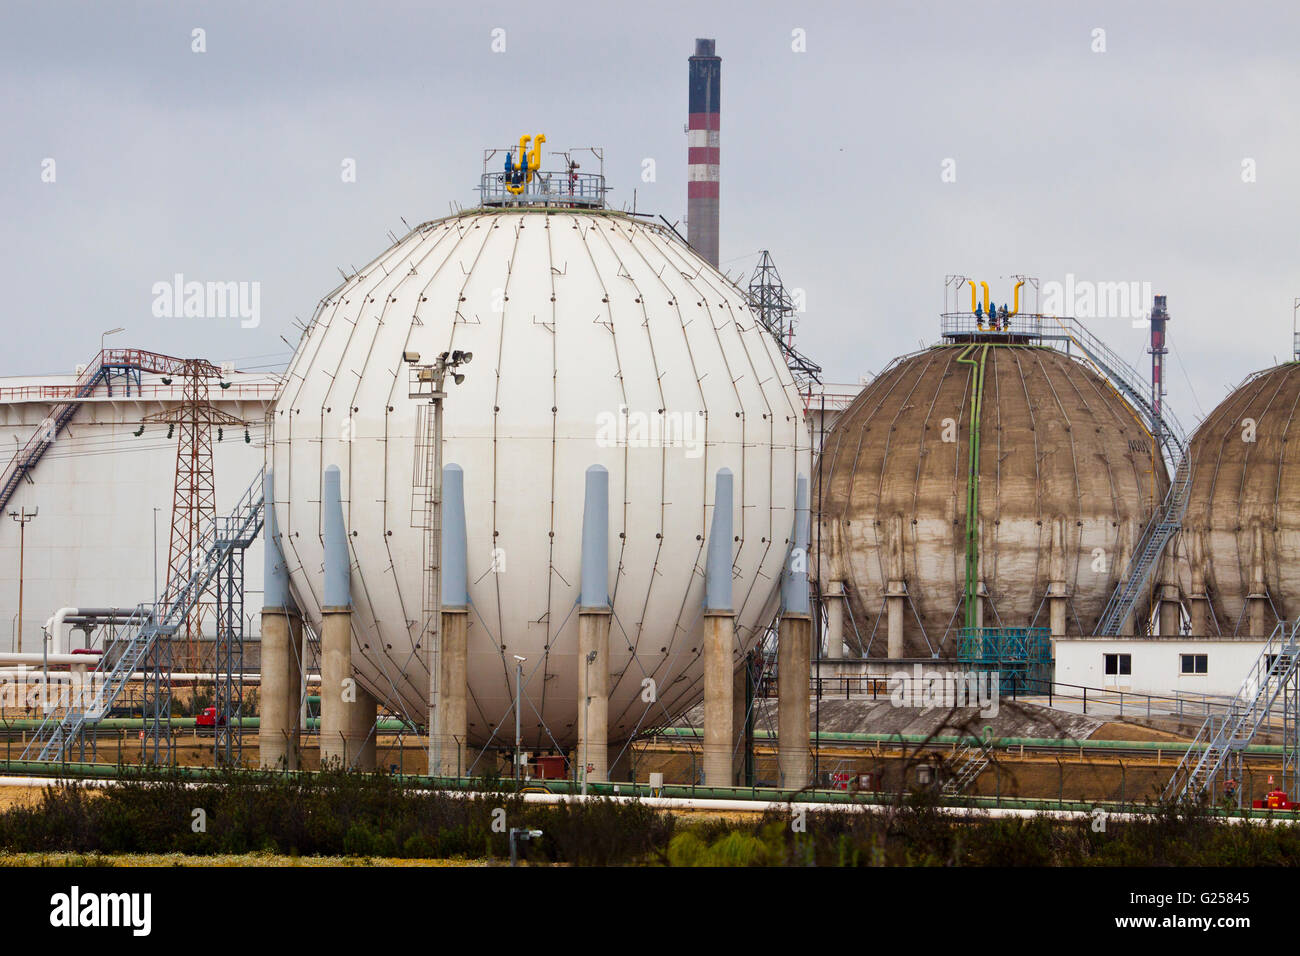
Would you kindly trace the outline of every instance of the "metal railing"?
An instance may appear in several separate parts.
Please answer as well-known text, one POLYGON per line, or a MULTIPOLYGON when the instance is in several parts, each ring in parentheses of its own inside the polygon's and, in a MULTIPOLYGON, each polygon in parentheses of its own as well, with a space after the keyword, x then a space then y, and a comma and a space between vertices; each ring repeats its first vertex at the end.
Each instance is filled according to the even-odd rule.
MULTIPOLYGON (((1240 781, 1241 752, 1252 743, 1257 734, 1281 719, 1284 756, 1294 757, 1297 746, 1297 665, 1300 660, 1300 620, 1294 623, 1280 622, 1269 637, 1238 692, 1222 714, 1208 715, 1194 742, 1172 777, 1165 791, 1166 799, 1178 800, 1197 797, 1207 789, 1213 798, 1221 791, 1232 797, 1234 788, 1225 788, 1219 778, 1225 774, 1240 781), (1282 700, 1281 713, 1273 713, 1280 696, 1282 700)), ((1294 798, 1294 762, 1284 759, 1284 779, 1282 785, 1294 798)), ((1240 802, 1240 789, 1234 792, 1240 802)))
POLYGON ((563 170, 534 172, 531 181, 523 185, 523 192, 516 194, 509 190, 510 183, 505 172, 482 173, 478 189, 483 206, 522 206, 535 205, 565 207, 601 208, 605 206, 607 189, 603 175, 594 173, 572 173, 563 170))

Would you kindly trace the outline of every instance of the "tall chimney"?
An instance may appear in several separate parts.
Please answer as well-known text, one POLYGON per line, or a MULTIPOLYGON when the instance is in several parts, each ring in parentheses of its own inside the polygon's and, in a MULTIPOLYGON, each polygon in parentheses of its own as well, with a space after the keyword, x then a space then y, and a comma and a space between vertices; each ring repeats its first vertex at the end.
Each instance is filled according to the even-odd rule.
POLYGON ((1150 320, 1150 334, 1151 344, 1148 350, 1152 357, 1152 404, 1156 417, 1154 437, 1156 445, 1155 453, 1158 457, 1161 453, 1160 447, 1163 440, 1161 421, 1163 399, 1166 393, 1165 380, 1164 357, 1168 351, 1166 341, 1166 326, 1169 318, 1166 304, 1168 298, 1164 295, 1155 295, 1150 320))
POLYGON ((716 267, 719 261, 720 78, 721 60, 715 53, 715 39, 696 39, 695 55, 689 58, 688 186, 687 233, 688 242, 696 251, 716 267))

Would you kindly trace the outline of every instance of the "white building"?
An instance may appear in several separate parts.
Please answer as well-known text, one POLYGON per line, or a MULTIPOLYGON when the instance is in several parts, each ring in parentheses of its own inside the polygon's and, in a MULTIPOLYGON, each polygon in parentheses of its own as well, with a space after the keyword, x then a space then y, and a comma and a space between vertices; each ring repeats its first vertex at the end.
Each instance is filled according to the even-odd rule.
POLYGON ((1217 637, 1075 637, 1054 639, 1055 679, 1058 684, 1120 690, 1161 696, 1186 695, 1235 696, 1260 654, 1265 642, 1255 637, 1217 637))

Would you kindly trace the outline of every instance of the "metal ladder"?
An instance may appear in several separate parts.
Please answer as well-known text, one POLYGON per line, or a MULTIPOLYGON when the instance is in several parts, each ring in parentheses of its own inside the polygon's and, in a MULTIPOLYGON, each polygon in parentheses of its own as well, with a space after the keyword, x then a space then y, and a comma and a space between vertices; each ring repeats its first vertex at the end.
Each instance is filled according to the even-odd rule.
MULTIPOLYGON (((1283 696, 1284 751, 1294 751, 1296 696, 1297 661, 1300 656, 1300 620, 1294 623, 1280 622, 1273 631, 1237 694, 1229 704, 1224 714, 1208 716, 1165 789, 1164 799, 1176 801, 1195 799, 1208 788, 1212 799, 1225 792, 1220 779, 1226 770, 1233 779, 1240 781, 1242 752, 1249 746, 1263 725, 1272 715, 1279 696, 1283 696)), ((1294 767, 1288 771, 1285 760, 1283 788, 1291 792, 1294 788, 1294 767)), ((1236 796, 1240 806, 1241 792, 1238 786, 1236 796)))
POLYGON ((942 794, 946 796, 956 796, 961 794, 979 775, 992 759, 993 743, 991 738, 974 745, 967 743, 954 755, 953 764, 962 759, 963 762, 954 776, 945 782, 942 788, 942 794))
POLYGON ((170 639, 236 549, 247 547, 260 531, 263 523, 263 471, 259 472, 228 517, 209 523, 198 549, 199 557, 188 580, 168 590, 158 604, 139 604, 123 631, 127 634, 121 652, 107 668, 107 654, 101 657, 100 664, 91 674, 94 690, 88 700, 77 701, 61 714, 47 716, 35 733, 22 756, 23 760, 36 759, 46 761, 62 760, 70 744, 81 739, 87 726, 95 724, 105 717, 157 641, 170 639))

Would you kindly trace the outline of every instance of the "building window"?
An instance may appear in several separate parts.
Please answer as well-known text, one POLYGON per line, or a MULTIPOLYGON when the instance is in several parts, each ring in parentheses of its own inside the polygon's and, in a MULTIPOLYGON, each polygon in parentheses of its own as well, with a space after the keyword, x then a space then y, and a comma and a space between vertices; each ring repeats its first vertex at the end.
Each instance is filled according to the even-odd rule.
POLYGON ((1208 671, 1208 657, 1204 654, 1184 654, 1180 656, 1181 665, 1180 668, 1182 674, 1206 674, 1208 671))
POLYGON ((1131 654, 1104 654, 1104 672, 1106 676, 1131 675, 1131 654))

